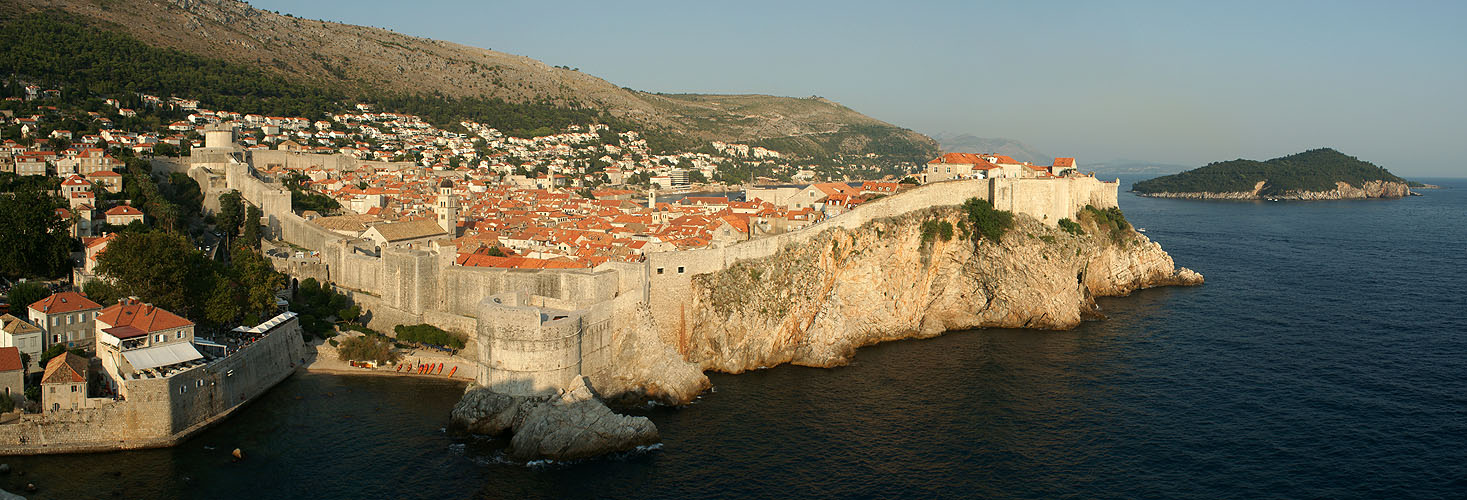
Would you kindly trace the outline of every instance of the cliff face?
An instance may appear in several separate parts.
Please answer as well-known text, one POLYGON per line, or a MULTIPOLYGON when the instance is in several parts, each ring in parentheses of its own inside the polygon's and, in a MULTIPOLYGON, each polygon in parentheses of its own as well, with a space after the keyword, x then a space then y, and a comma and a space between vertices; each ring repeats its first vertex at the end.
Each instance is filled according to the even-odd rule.
POLYGON ((875 221, 855 229, 831 228, 800 245, 792 245, 771 256, 739 263, 722 271, 694 276, 690 311, 696 311, 675 346, 661 340, 649 307, 642 305, 614 332, 612 369, 577 381, 557 396, 531 398, 502 395, 472 386, 452 412, 454 428, 481 434, 513 433, 509 455, 522 461, 536 458, 577 459, 656 442, 657 430, 646 418, 615 415, 600 402, 684 404, 709 387, 703 369, 734 373, 786 363, 825 367, 845 364, 859 347, 882 341, 936 336, 950 330, 989 327, 1068 329, 1095 315, 1094 296, 1123 295, 1144 287, 1201 284, 1201 275, 1176 265, 1160 246, 1130 229, 1118 230, 1087 215, 1080 216, 1081 234, 1072 234, 1020 214, 1000 242, 970 239, 962 228, 966 215, 957 207, 940 207, 875 221), (947 240, 935 235, 923 236, 923 222, 946 221, 956 228, 947 240))
POLYGON ((1085 233, 1077 236, 1021 215, 1000 243, 965 239, 959 228, 948 242, 936 237, 924 244, 920 228, 924 220, 946 220, 958 228, 964 218, 957 208, 945 207, 882 220, 854 230, 832 229, 801 246, 788 248, 771 257, 740 263, 723 271, 694 277, 693 317, 680 347, 688 359, 707 369, 734 373, 788 362, 808 366, 833 366, 846 363, 858 347, 886 340, 931 337, 950 330, 989 327, 1071 329, 1094 310, 1094 296, 1127 294, 1136 289, 1155 286, 1200 284, 1203 277, 1187 269, 1179 270, 1158 244, 1129 229, 1114 234, 1091 221, 1081 220, 1085 233))
POLYGON ((1287 200, 1331 200, 1385 198, 1399 198, 1412 195, 1407 183, 1378 180, 1364 182, 1358 187, 1342 181, 1337 181, 1335 189, 1327 191, 1291 191, 1276 195, 1265 196, 1260 194, 1267 181, 1259 181, 1252 192, 1178 192, 1138 193, 1143 196, 1163 198, 1239 200, 1254 200, 1267 198, 1287 200))

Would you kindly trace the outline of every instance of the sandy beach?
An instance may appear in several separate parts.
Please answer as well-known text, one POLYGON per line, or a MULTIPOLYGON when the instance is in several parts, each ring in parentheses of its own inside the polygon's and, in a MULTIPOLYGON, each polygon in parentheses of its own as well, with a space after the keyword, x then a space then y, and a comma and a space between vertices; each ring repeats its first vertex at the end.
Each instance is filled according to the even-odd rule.
MULTIPOLYGON (((390 376, 405 376, 473 381, 477 373, 477 364, 463 355, 453 355, 428 349, 404 349, 398 350, 401 357, 397 364, 376 368, 354 367, 349 362, 340 360, 337 349, 325 341, 313 340, 309 346, 307 363, 305 367, 308 372, 351 375, 390 376), (433 375, 418 374, 416 368, 421 365, 436 365, 440 363, 443 367, 440 373, 435 367, 433 375), (403 366, 400 372, 396 369, 399 365, 403 366)), ((339 342, 357 335, 347 332, 334 338, 339 342)))

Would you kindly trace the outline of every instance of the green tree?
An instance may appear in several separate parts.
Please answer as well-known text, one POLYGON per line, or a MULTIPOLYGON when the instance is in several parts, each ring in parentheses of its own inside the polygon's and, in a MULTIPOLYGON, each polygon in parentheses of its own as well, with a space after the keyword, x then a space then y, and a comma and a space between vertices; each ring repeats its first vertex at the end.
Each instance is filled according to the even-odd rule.
POLYGON ((216 227, 225 235, 226 241, 231 240, 238 234, 243 221, 243 204, 241 195, 236 189, 219 195, 219 203, 220 207, 215 217, 216 227))
POLYGON ((74 241, 68 234, 68 221, 57 216, 56 210, 63 205, 59 199, 32 185, 23 187, 14 193, 0 193, 0 220, 5 221, 0 226, 0 274, 7 278, 37 277, 54 278, 63 276, 69 271, 71 263, 69 253, 74 241))
POLYGON ((20 317, 25 317, 24 308, 42 299, 51 295, 50 290, 41 284, 34 282, 18 283, 12 287, 8 294, 7 298, 11 308, 11 313, 20 317))
POLYGON ((117 302, 122 296, 115 287, 103 280, 92 280, 86 282, 82 287, 82 293, 86 295, 89 299, 99 304, 106 305, 117 302))
POLYGON ((186 316, 201 312, 204 304, 214 289, 216 276, 214 265, 182 235, 158 231, 143 233, 120 233, 108 246, 107 251, 100 255, 96 269, 97 275, 112 280, 121 295, 138 297, 170 311, 186 316))
POLYGON ((254 250, 258 250, 261 245, 261 236, 259 220, 262 218, 262 210, 252 205, 247 207, 244 227, 243 244, 254 250))

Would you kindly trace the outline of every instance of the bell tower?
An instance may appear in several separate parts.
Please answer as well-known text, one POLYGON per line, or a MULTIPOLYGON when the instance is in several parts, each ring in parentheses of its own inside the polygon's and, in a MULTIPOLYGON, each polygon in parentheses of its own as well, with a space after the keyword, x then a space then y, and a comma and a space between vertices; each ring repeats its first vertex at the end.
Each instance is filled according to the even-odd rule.
POLYGON ((453 193, 453 183, 450 179, 445 179, 439 184, 436 211, 438 224, 442 229, 452 237, 457 237, 457 233, 456 229, 458 218, 458 203, 456 197, 453 193))

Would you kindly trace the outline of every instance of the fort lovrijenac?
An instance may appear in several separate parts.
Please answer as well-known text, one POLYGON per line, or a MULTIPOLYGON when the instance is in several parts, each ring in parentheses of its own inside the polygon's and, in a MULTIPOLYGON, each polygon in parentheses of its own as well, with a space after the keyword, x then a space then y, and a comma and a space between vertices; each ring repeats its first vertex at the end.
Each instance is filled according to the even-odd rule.
MULTIPOLYGON (((856 228, 869 221, 980 198, 998 209, 1027 214, 1052 226, 1087 207, 1116 208, 1118 184, 1076 172, 1073 159, 1058 159, 1053 166, 1027 165, 999 155, 948 154, 929 163, 920 186, 864 200, 836 184, 748 191, 751 196, 775 198, 811 217, 804 224, 779 226, 750 215, 734 218, 733 238, 719 238, 727 218, 715 214, 699 217, 651 197, 641 206, 627 200, 603 200, 627 217, 659 226, 663 232, 628 236, 635 250, 622 258, 589 262, 543 257, 557 253, 553 238, 542 241, 531 235, 501 234, 492 245, 519 251, 521 257, 503 258, 462 250, 481 224, 504 222, 475 220, 469 208, 485 205, 475 197, 499 188, 486 179, 467 179, 467 172, 430 170, 413 164, 361 160, 355 157, 274 150, 246 150, 233 143, 229 129, 207 131, 205 147, 194 149, 188 165, 179 165, 206 190, 206 200, 233 189, 262 211, 269 237, 306 250, 291 257, 274 257, 276 267, 299 279, 314 278, 352 297, 364 310, 374 330, 423 323, 474 335, 478 384, 509 395, 551 394, 579 377, 607 369, 612 333, 634 326, 639 309, 649 309, 663 343, 675 346, 688 303, 692 276, 717 271, 742 260, 768 256, 789 245, 799 244, 830 227, 856 228), (406 221, 375 220, 371 213, 353 215, 349 221, 295 212, 291 194, 279 178, 307 171, 324 185, 334 176, 356 179, 361 171, 395 180, 406 221), (679 232, 678 220, 703 225, 704 233, 679 232), (406 188, 409 178, 425 186, 409 193, 406 188)), ((555 207, 527 207, 529 212, 552 218, 572 204, 571 195, 552 186, 534 194, 557 203, 555 207)), ((370 200, 379 212, 383 191, 344 189, 337 191, 370 200)), ((607 233, 627 232, 612 219, 604 226, 607 233)))

